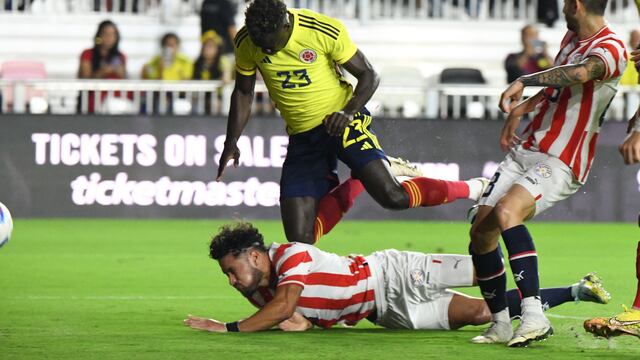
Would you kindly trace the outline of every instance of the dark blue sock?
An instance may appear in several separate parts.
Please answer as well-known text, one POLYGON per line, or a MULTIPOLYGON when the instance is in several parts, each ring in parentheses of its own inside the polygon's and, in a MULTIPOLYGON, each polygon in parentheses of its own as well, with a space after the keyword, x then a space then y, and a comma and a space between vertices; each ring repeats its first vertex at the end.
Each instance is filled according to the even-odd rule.
MULTIPOLYGON (((574 300, 571 293, 571 287, 567 287, 565 288, 546 288, 540 289, 541 301, 543 305, 543 309, 546 311, 548 309, 574 300)), ((521 316, 521 296, 518 289, 508 290, 506 294, 509 311, 511 317, 521 316)))
POLYGON ((567 287, 565 288, 544 288, 540 290, 541 300, 544 310, 555 307, 564 303, 576 300, 572 297, 571 287, 567 287))
POLYGON ((537 255, 533 241, 527 229, 524 225, 519 225, 502 232, 502 237, 506 245, 509 256, 509 260, 514 278, 523 298, 534 296, 540 296, 538 272, 537 255))
POLYGON ((483 296, 489 308, 492 313, 497 313, 503 310, 507 307, 507 303, 505 294, 506 290, 506 277, 503 258, 499 247, 492 251, 486 254, 479 255, 474 253, 470 247, 470 251, 476 272, 477 281, 483 296))

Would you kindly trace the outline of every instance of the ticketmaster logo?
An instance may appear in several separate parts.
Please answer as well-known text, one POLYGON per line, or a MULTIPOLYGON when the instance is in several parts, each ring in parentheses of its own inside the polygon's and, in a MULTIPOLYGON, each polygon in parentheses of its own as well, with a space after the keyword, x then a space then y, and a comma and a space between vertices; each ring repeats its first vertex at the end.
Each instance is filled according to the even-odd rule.
POLYGON ((127 173, 121 172, 116 175, 114 180, 102 179, 100 173, 93 173, 88 176, 82 175, 71 182, 72 196, 73 203, 80 206, 91 205, 113 206, 117 205, 134 206, 149 206, 153 205, 168 206, 236 206, 244 205, 252 207, 256 206, 271 207, 279 205, 279 184, 275 182, 266 182, 262 183, 255 177, 250 178, 246 181, 239 181, 228 183, 211 181, 207 183, 200 181, 174 181, 167 177, 162 177, 156 181, 139 181, 129 180, 127 173))

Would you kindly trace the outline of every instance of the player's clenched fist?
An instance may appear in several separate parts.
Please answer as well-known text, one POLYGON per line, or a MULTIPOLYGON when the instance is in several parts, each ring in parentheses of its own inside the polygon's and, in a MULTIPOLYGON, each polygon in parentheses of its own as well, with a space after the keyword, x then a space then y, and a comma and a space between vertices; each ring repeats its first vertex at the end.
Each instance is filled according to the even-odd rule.
POLYGON ((620 144, 619 150, 624 160, 625 164, 634 164, 640 162, 640 132, 632 131, 621 145, 620 144))
POLYGON ((501 95, 499 107, 504 113, 509 113, 517 106, 520 101, 522 97, 524 88, 524 84, 519 80, 515 80, 501 95))
POLYGON ((219 166, 216 180, 219 181, 229 161, 233 159, 234 161, 234 165, 236 168, 239 164, 240 151, 234 141, 233 146, 225 141, 225 146, 220 158, 219 166))
POLYGON ((280 323, 278 326, 281 330, 286 331, 305 331, 311 329, 313 326, 313 324, 303 316, 295 311, 292 317, 280 323))
POLYGON ((508 152, 512 148, 520 143, 520 138, 515 134, 519 126, 521 117, 516 115, 511 115, 515 113, 510 113, 503 127, 500 138, 500 147, 504 152, 508 152))
POLYGON ((327 116, 323 121, 323 123, 325 126, 328 134, 332 136, 341 136, 344 132, 345 128, 353 121, 355 115, 346 113, 343 111, 338 111, 340 112, 335 112, 327 116))

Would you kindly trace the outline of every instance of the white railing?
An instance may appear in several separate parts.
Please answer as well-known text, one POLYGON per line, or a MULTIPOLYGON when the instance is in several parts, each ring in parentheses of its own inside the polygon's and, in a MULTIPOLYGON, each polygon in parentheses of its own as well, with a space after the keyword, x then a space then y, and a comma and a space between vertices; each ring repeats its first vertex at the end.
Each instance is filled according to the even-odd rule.
MULTIPOLYGON (((140 80, 110 80, 105 81, 68 79, 62 80, 0 81, 2 113, 99 114, 213 115, 225 116, 228 112, 233 85, 215 81, 195 81, 171 82, 140 80)), ((367 107, 376 116, 415 118, 426 118, 457 119, 461 118, 499 120, 505 118, 497 107, 500 95, 504 88, 484 85, 449 85, 417 86, 386 85, 379 88, 367 107)), ((635 112, 640 103, 640 86, 622 86, 611 106, 607 115, 609 119, 626 120, 635 112)), ((252 110, 254 114, 275 114, 275 110, 270 102, 266 88, 263 83, 257 83, 255 97, 252 110)), ((531 97, 538 89, 528 87, 523 95, 531 97)))
MULTIPOLYGON (((520 20, 531 22, 538 20, 539 7, 554 6, 553 1, 535 0, 285 0, 288 6, 293 7, 307 8, 343 19, 355 19, 365 22, 374 20, 397 19, 430 19, 465 20, 471 19, 484 20, 520 20)), ((77 14, 96 13, 120 13, 153 15, 161 18, 191 16, 199 14, 203 0, 4 0, 0 12, 28 13, 33 11, 43 13, 73 13, 77 14)), ((637 21, 638 16, 633 2, 629 0, 610 0, 607 11, 607 19, 616 23, 637 21)), ((235 2, 238 8, 238 14, 242 14, 246 4, 244 0, 230 0, 235 2)), ((556 0, 555 12, 562 19, 562 0, 556 0)))
MULTIPOLYGON (((172 82, 145 80, 109 80, 105 81, 69 79, 67 80, 42 80, 12 81, 0 80, 0 86, 2 90, 1 107, 3 113, 42 113, 65 114, 73 113, 86 114, 92 113, 111 114, 160 114, 185 115, 192 114, 201 115, 205 114, 218 115, 225 113, 229 107, 229 102, 232 86, 225 86, 221 81, 190 81, 172 82)), ((269 105, 266 90, 263 84, 257 84, 254 105, 258 112, 269 105)))

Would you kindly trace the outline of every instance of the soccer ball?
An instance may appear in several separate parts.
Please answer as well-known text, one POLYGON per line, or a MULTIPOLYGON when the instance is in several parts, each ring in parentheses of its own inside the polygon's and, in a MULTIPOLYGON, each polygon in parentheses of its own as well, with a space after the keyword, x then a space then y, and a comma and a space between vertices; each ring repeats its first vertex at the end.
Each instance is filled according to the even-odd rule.
POLYGON ((8 242, 11 236, 13 228, 13 221, 10 213, 8 209, 4 204, 0 203, 0 248, 8 242))

